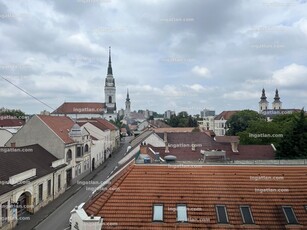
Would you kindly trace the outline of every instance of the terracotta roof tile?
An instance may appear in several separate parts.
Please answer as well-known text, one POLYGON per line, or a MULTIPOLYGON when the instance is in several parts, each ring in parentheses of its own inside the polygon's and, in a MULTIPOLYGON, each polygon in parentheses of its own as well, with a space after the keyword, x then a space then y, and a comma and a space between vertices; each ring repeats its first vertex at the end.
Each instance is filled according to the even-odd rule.
POLYGON ((0 116, 0 127, 12 127, 23 126, 25 123, 25 121, 21 119, 6 119, 5 120, 6 116, 0 116))
POLYGON ((103 114, 103 113, 105 110, 105 103, 87 102, 66 102, 64 103, 54 111, 51 113, 56 114, 103 114))
POLYGON ((213 119, 217 120, 221 120, 223 118, 224 120, 228 120, 231 116, 238 112, 239 112, 239 110, 235 110, 233 111, 224 111, 222 112, 213 119))
POLYGON ((73 139, 70 138, 69 133, 70 130, 74 124, 74 121, 68 117, 64 116, 55 116, 41 115, 37 115, 37 117, 43 121, 47 126, 63 140, 63 142, 67 144, 70 143, 74 142, 73 139))
POLYGON ((285 229, 287 224, 281 208, 282 204, 292 206, 300 225, 295 225, 301 229, 307 229, 307 215, 303 205, 307 205, 307 166, 206 166, 196 167, 192 166, 178 167, 167 165, 132 165, 115 180, 110 186, 118 186, 116 190, 107 190, 85 205, 86 213, 102 216, 104 222, 103 229, 232 229, 285 229), (244 225, 241 217, 239 205, 250 205, 255 225, 244 225), (230 224, 217 224, 217 218, 215 208, 219 204, 226 205, 230 224), (164 219, 163 223, 152 222, 152 207, 154 203, 164 204, 164 219), (186 204, 188 209, 188 223, 177 223, 176 218, 176 204, 186 204), (261 176, 272 177, 279 177, 283 179, 270 181, 252 179, 261 176), (267 189, 268 187, 277 191, 264 192, 256 189, 267 189), (281 192, 276 189, 290 189, 287 191, 281 192), (114 223, 117 225, 111 226, 107 223, 114 223))
POLYGON ((166 132, 168 133, 177 132, 192 132, 193 129, 195 129, 195 127, 168 127, 164 128, 154 128, 153 130, 157 133, 162 133, 166 132))
MULTIPOLYGON (((178 132, 174 133, 167 133, 167 139, 170 153, 165 154, 165 148, 159 147, 161 148, 153 147, 154 150, 160 153, 161 156, 170 155, 175 155, 177 158, 177 160, 184 161, 195 161, 199 159, 201 155, 200 150, 222 150, 226 151, 226 157, 232 160, 271 160, 275 159, 275 151, 271 145, 238 145, 238 152, 233 152, 231 144, 223 141, 236 141, 238 137, 223 137, 217 140, 223 140, 220 142, 214 141, 214 138, 207 135, 203 132, 199 132, 183 133, 178 132), (195 151, 192 151, 192 143, 196 145, 195 151), (188 144, 190 147, 183 147, 188 144)), ((157 133, 158 136, 164 141, 164 133, 157 133)))

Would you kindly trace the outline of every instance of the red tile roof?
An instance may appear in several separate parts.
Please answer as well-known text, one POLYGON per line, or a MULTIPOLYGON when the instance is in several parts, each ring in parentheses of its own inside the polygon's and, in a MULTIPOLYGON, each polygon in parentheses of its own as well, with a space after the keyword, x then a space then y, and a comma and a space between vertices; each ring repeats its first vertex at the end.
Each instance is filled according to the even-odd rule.
POLYGON ((222 112, 213 119, 217 120, 221 120, 223 118, 224 120, 228 120, 231 116, 240 111, 236 110, 234 111, 224 111, 222 112))
POLYGON ((14 127, 23 126, 25 123, 25 121, 21 119, 4 119, 8 116, 0 116, 0 127, 14 127))
POLYGON ((55 116, 41 115, 37 115, 37 117, 41 120, 56 134, 63 140, 63 142, 67 144, 70 143, 74 142, 73 139, 70 138, 69 134, 70 130, 74 124, 74 121, 68 117, 64 116, 55 116))
POLYGON ((51 113, 56 114, 103 114, 106 108, 105 103, 87 102, 66 102, 64 103, 54 111, 51 113))
POLYGON ((103 125, 112 131, 119 129, 116 127, 118 126, 116 126, 110 122, 104 119, 100 118, 96 118, 95 120, 103 125))
POLYGON ((78 124, 82 124, 83 125, 87 122, 91 123, 92 124, 98 128, 104 131, 107 130, 116 130, 118 129, 115 125, 108 121, 104 119, 100 118, 93 118, 89 119, 85 118, 82 118, 77 120, 78 124))
POLYGON ((173 165, 132 165, 112 182, 107 189, 86 204, 85 209, 88 215, 101 216, 104 222, 103 229, 224 229, 307 229, 307 214, 304 206, 307 202, 307 166, 221 166, 173 165), (300 225, 287 225, 281 206, 288 205, 292 207, 300 225), (250 225, 243 224, 239 205, 249 205, 256 224, 250 225), (176 204, 186 204, 188 209, 187 213, 188 217, 188 223, 177 223, 176 218, 176 204), (216 205, 225 205, 227 209, 229 224, 217 224, 216 205), (152 222, 153 204, 164 204, 164 222, 152 222), (258 179, 262 177, 269 178, 281 178, 277 180, 271 180, 258 179), (111 226, 107 223, 116 223, 111 226))
POLYGON ((168 128, 172 127, 170 126, 163 121, 159 120, 150 120, 148 121, 149 125, 153 126, 155 128, 168 128))
POLYGON ((108 128, 99 122, 98 122, 94 120, 89 120, 91 119, 87 120, 79 120, 78 118, 77 122, 79 126, 82 126, 86 124, 87 123, 89 123, 101 130, 104 131, 109 130, 108 128))
MULTIPOLYGON (((200 150, 217 150, 217 149, 226 151, 226 157, 232 160, 271 160, 275 159, 275 151, 271 145, 239 145, 238 150, 240 152, 233 152, 232 148, 230 143, 224 142, 217 142, 211 137, 202 132, 193 132, 189 133, 167 133, 167 139, 170 153, 165 155, 175 155, 179 161, 195 161, 199 159, 201 155, 200 150), (192 144, 196 145, 195 151, 192 151, 192 144), (185 147, 185 145, 189 145, 191 147, 185 147)), ((165 147, 161 148, 151 147, 160 152, 163 157, 165 154, 165 147)), ((220 137, 224 141, 237 140, 237 137, 220 137)), ((164 140, 164 133, 156 133, 162 140, 164 140)))
POLYGON ((215 142, 228 143, 238 143, 239 141, 239 136, 216 136, 214 139, 217 141, 215 142))
POLYGON ((154 128, 153 130, 157 133, 161 133, 168 132, 166 133, 177 132, 192 132, 195 127, 170 127, 166 128, 154 128))

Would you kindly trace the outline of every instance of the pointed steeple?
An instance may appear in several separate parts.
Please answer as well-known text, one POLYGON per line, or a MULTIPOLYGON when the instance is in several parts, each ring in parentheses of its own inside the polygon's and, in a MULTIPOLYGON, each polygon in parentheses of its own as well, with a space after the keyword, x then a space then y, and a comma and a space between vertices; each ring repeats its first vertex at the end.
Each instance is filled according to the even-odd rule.
POLYGON ((265 90, 263 87, 262 92, 262 94, 260 98, 261 99, 259 103, 259 112, 260 114, 263 110, 267 110, 268 108, 268 103, 267 98, 265 94, 265 90))
POLYGON ((109 47, 109 58, 108 69, 107 74, 109 75, 113 75, 111 61, 111 47, 109 47))
POLYGON ((274 100, 277 101, 281 100, 280 99, 278 91, 278 89, 276 89, 275 94, 274 100))
POLYGON ((276 89, 275 93, 274 102, 272 104, 273 109, 282 109, 282 102, 280 100, 278 89, 276 89))
POLYGON ((263 87, 262 91, 262 95, 260 99, 262 100, 266 100, 267 98, 265 94, 265 89, 263 87))
POLYGON ((126 101, 130 101, 129 94, 129 90, 127 88, 127 96, 126 101))

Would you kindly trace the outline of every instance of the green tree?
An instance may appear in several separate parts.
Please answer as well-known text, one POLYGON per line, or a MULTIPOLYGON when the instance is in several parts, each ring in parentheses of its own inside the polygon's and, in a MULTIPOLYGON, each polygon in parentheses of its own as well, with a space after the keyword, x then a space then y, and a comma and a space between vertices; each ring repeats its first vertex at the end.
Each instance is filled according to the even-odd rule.
POLYGON ((14 116, 18 118, 24 117, 23 118, 26 116, 24 112, 18 109, 17 110, 13 109, 4 109, 4 110, 0 112, 0 115, 3 116, 14 116))
POLYGON ((178 113, 178 115, 172 115, 170 119, 165 120, 165 122, 169 125, 173 127, 197 127, 198 125, 197 120, 187 113, 188 112, 183 111, 183 112, 178 113))
POLYGON ((295 115, 292 127, 291 127, 286 131, 284 136, 280 144, 277 148, 277 155, 276 155, 278 159, 284 158, 288 159, 307 158, 307 122, 305 114, 303 108, 300 113, 295 115))
POLYGON ((240 144, 272 144, 272 143, 276 146, 280 142, 282 137, 283 137, 285 131, 283 126, 281 123, 273 122, 269 122, 265 120, 261 120, 259 121, 252 121, 250 122, 248 127, 245 131, 237 133, 237 134, 240 138, 240 144))
POLYGON ((229 118, 229 119, 226 123, 226 127, 230 129, 226 132, 226 135, 236 135, 240 132, 241 132, 245 131, 248 127, 250 122, 253 121, 260 121, 265 119, 264 116, 252 110, 245 110, 238 112, 229 118))

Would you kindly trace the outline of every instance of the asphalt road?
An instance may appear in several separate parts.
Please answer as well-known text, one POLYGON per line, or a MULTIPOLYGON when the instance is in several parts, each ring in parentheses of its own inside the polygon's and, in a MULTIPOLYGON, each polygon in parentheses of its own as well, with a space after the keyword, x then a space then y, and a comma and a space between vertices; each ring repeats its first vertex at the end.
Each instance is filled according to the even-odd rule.
MULTIPOLYGON (((70 229, 69 225, 70 211, 76 206, 84 202, 88 201, 90 196, 94 188, 98 187, 98 184, 86 184, 85 186, 81 187, 82 188, 71 197, 67 200, 51 214, 37 226, 33 229, 40 230, 57 230, 70 229)), ((117 152, 113 153, 111 158, 109 158, 106 167, 97 174, 91 181, 95 183, 99 181, 103 181, 107 179, 107 178, 114 169, 118 162, 118 161, 122 159, 127 148, 129 144, 128 141, 129 138, 125 137, 125 142, 120 148, 117 152)))

